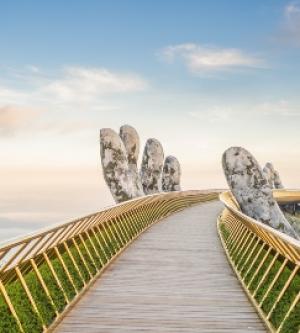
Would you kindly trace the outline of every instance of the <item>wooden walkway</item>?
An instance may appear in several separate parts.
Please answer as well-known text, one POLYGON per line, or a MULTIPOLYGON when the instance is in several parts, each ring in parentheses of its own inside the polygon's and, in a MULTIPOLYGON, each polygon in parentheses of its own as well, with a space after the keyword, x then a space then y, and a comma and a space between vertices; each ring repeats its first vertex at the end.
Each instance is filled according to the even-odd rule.
POLYGON ((163 333, 248 332, 266 332, 264 326, 242 290, 228 263, 217 235, 216 226, 216 219, 222 208, 219 202, 215 201, 197 205, 169 217, 154 226, 147 231, 137 240, 114 262, 68 314, 57 328, 55 332, 74 333, 127 333, 142 332, 163 333))

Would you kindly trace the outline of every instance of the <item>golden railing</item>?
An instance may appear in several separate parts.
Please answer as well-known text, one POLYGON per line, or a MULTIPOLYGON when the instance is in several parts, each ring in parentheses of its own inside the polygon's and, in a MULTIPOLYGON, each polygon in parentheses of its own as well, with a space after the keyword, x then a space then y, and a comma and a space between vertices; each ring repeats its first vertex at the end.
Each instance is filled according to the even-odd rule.
POLYGON ((56 326, 59 321, 103 271, 131 242, 154 223, 170 214, 200 202, 216 199, 218 192, 184 191, 153 195, 129 201, 67 223, 59 225, 8 243, 0 245, 0 332, 24 332, 28 333, 50 331, 56 326))
MULTIPOLYGON (((240 211, 239 206, 230 192, 225 192, 220 195, 220 199, 226 207, 218 221, 218 228, 220 237, 228 258, 244 289, 268 328, 271 332, 284 333, 300 333, 300 242, 258 221, 247 216, 240 211)), ((293 202, 300 202, 300 191, 292 190, 274 191, 274 196, 280 204, 287 204, 293 202)))

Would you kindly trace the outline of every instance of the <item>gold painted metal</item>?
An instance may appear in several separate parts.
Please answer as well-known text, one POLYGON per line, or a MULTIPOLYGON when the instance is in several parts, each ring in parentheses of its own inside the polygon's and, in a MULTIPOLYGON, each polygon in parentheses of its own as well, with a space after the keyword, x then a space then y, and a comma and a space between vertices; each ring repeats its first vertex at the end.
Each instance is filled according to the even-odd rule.
POLYGON ((21 332, 25 332, 24 331, 19 318, 12 303, 4 285, 1 280, 0 283, 0 290, 9 309, 17 323, 18 326, 21 332))
POLYGON ((54 278, 56 283, 62 292, 65 300, 67 304, 70 302, 64 289, 61 283, 61 282, 58 277, 51 262, 48 257, 47 253, 43 253, 43 256, 54 278))
POLYGON ((256 254, 248 268, 248 269, 245 274, 243 278, 244 281, 248 275, 256 262, 262 252, 264 248, 265 244, 262 244, 260 248, 256 254))
POLYGON ((269 319, 272 314, 273 311, 278 303, 281 299, 291 282, 295 276, 299 269, 299 266, 295 266, 294 270, 291 273, 284 286, 277 297, 269 312, 267 316, 267 319, 269 319))
POLYGON ((242 255, 237 262, 237 266, 241 265, 239 264, 242 263, 245 257, 248 252, 248 251, 251 247, 256 237, 255 234, 254 235, 251 231, 251 235, 252 237, 247 246, 243 251, 243 254, 242 255))
POLYGON ((277 331, 276 332, 276 333, 280 332, 283 325, 288 318, 290 314, 298 303, 299 303, 300 299, 300 291, 295 298, 286 314, 281 323, 277 331))
POLYGON ((70 259, 71 259, 72 263, 81 279, 81 280, 84 285, 86 284, 81 272, 76 261, 67 244, 65 240, 63 243, 65 249, 68 254, 70 259))
POLYGON ((103 265, 104 267, 104 262, 103 262, 98 250, 97 249, 97 248, 93 240, 88 231, 85 231, 85 235, 88 237, 89 241, 90 242, 95 253, 97 258, 99 261, 102 267, 103 265))
POLYGON ((74 289, 77 294, 78 292, 78 291, 75 284, 73 279, 67 267, 66 266, 64 261, 57 247, 55 247, 54 250, 62 266, 64 271, 67 276, 69 281, 74 289))
POLYGON ((263 258, 260 262, 254 273, 251 278, 247 285, 248 289, 251 284, 252 284, 253 280, 254 280, 261 269, 267 258, 271 251, 271 247, 269 247, 265 254, 263 258))
MULTIPOLYGON (((294 300, 292 300, 288 310, 283 315, 278 327, 274 327, 272 323, 272 315, 277 306, 281 301, 295 278, 299 277, 300 267, 300 241, 290 237, 264 224, 249 217, 242 213, 231 192, 224 192, 219 196, 225 207, 225 208, 218 220, 218 229, 219 235, 229 261, 247 295, 255 307, 270 332, 277 333, 281 333, 285 323, 289 320, 290 315, 300 301, 300 291, 296 296, 294 300), (281 289, 277 291, 277 282, 288 267, 290 272, 281 289), (276 291, 276 297, 272 296, 272 303, 266 312, 264 305, 265 300, 276 291), (264 294, 258 296, 259 291, 268 279, 268 285, 264 294), (257 285, 252 289, 252 285, 255 279, 260 279, 256 281, 257 285), (223 231, 225 227, 227 234, 223 231), (258 261, 262 254, 262 259, 258 261), (233 259, 238 257, 238 261, 233 259)), ((291 203, 300 202, 300 191, 288 190, 276 190, 273 195, 279 203, 291 203)))
POLYGON ((43 328, 45 331, 46 327, 45 323, 36 304, 36 302, 31 293, 30 289, 29 289, 25 280, 23 276, 19 267, 16 267, 15 270, 23 288, 34 310, 42 323, 43 328))
POLYGON ((72 237, 72 242, 74 245, 81 259, 81 260, 83 263, 90 277, 91 279, 93 275, 94 274, 92 274, 84 256, 81 251, 75 239, 73 238, 72 237))
POLYGON ((96 270, 97 270, 97 266, 93 257, 91 254, 91 253, 82 235, 80 234, 79 233, 79 238, 81 242, 81 243, 85 249, 85 250, 88 255, 88 256, 92 263, 95 269, 96 270))
POLYGON ((274 286, 282 272, 286 266, 288 259, 285 259, 283 263, 282 264, 274 277, 274 278, 269 286, 262 299, 260 303, 259 302, 259 307, 261 307, 265 300, 268 296, 270 292, 274 286))
POLYGON ((202 202, 217 199, 219 192, 185 191, 177 192, 161 193, 143 197, 110 207, 102 211, 62 224, 41 231, 0 245, 0 294, 7 306, 7 310, 14 319, 21 333, 25 330, 14 307, 14 299, 7 293, 7 288, 11 281, 19 282, 24 290, 29 303, 43 325, 43 332, 51 331, 69 310, 82 296, 89 287, 115 258, 144 231, 163 218, 186 207, 202 202), (39 287, 49 300, 57 319, 47 328, 43 317, 38 308, 36 300, 26 282, 26 274, 34 272, 39 287), (41 269, 43 265, 47 266, 50 277, 61 292, 65 305, 64 310, 60 313, 53 299, 45 278, 41 269), (74 298, 66 288, 66 281, 74 290, 74 298), (73 273, 82 284, 76 284, 73 273), (67 281, 62 280, 62 276, 66 276, 67 281))
POLYGON ((58 310, 52 298, 44 280, 38 269, 38 268, 34 260, 35 259, 30 259, 31 264, 35 273, 36 273, 38 279, 45 293, 50 301, 51 304, 55 310, 56 316, 58 316, 59 315, 58 310))
POLYGON ((273 257, 273 258, 264 274, 261 279, 253 294, 254 297, 261 286, 262 284, 263 283, 270 272, 273 266, 279 255, 278 251, 273 257))

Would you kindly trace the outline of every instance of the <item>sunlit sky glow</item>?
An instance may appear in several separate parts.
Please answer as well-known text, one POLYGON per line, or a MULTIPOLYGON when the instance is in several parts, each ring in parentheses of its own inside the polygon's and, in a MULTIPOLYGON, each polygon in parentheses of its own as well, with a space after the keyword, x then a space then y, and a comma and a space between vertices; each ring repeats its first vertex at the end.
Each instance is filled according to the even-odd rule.
POLYGON ((98 210, 113 202, 102 178, 99 155, 99 128, 111 127, 117 130, 124 123, 132 124, 140 133, 142 144, 151 136, 162 141, 166 154, 176 155, 182 164, 183 173, 182 184, 185 189, 223 188, 225 184, 220 161, 223 150, 233 145, 243 146, 252 152, 262 164, 271 160, 280 173, 286 187, 300 187, 299 129, 300 125, 300 2, 267 0, 239 1, 216 0, 208 1, 91 1, 64 2, 60 1, 1 1, 0 38, 1 42, 0 63, 0 181, 1 188, 0 215, 0 239, 98 210))

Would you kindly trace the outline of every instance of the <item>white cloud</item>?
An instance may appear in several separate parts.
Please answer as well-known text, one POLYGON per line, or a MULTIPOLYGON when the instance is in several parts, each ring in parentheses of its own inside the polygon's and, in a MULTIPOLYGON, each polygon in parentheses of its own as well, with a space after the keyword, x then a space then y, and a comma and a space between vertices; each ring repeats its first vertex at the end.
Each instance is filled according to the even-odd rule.
POLYGON ((300 1, 294 1, 296 2, 291 2, 286 5, 283 12, 283 20, 281 26, 281 30, 279 36, 279 38, 282 42, 290 44, 299 47, 300 45, 300 1))
POLYGON ((144 90, 147 85, 145 80, 134 74, 128 74, 112 72, 106 69, 100 68, 70 67, 65 68, 62 76, 50 82, 39 91, 44 94, 49 94, 56 98, 66 101, 83 100, 89 100, 96 97, 108 94, 138 92, 144 90))
POLYGON ((293 20, 295 15, 300 15, 300 11, 299 2, 292 2, 294 3, 290 3, 285 7, 284 12, 287 20, 293 20))
POLYGON ((238 49, 230 48, 220 48, 208 46, 204 46, 192 43, 188 43, 186 44, 182 44, 171 46, 169 46, 162 50, 162 56, 167 62, 172 63, 177 59, 181 60, 191 72, 197 74, 202 73, 229 70, 240 68, 260 68, 264 66, 263 60, 259 57, 254 55, 250 55, 238 49))
POLYGON ((27 67, 25 71, 10 70, 8 74, 8 80, 9 84, 5 84, 3 78, 0 87, 0 106, 6 104, 23 104, 29 102, 35 102, 46 101, 50 103, 64 103, 93 102, 102 98, 107 95, 133 93, 142 91, 147 88, 147 82, 135 73, 122 73, 116 72, 103 68, 71 67, 66 67, 60 72, 56 74, 43 72, 37 67, 31 65, 27 67), (12 78, 18 80, 12 89, 11 85, 12 78))
POLYGON ((64 133, 89 129, 96 125, 91 117, 86 122, 80 111, 88 109, 92 113, 107 112, 118 109, 120 101, 123 101, 123 95, 138 93, 147 88, 147 82, 139 76, 133 73, 122 73, 102 68, 72 67, 66 67, 61 71, 48 73, 35 66, 29 65, 19 71, 8 67, 5 74, 0 78, 0 136, 14 134, 25 131, 57 131, 64 133), (69 117, 69 112, 72 112, 72 118, 69 117))

